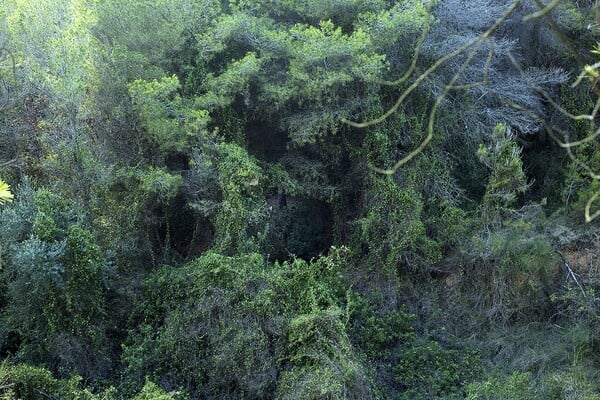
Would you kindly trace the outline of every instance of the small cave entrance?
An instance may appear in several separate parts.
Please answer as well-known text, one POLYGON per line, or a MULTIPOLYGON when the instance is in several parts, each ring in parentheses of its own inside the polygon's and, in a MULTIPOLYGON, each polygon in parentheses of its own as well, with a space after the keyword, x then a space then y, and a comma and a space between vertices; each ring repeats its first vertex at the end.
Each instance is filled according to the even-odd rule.
POLYGON ((323 201, 315 199, 304 199, 289 197, 284 200, 280 198, 276 199, 279 206, 272 211, 271 222, 272 227, 268 233, 266 249, 272 259, 281 261, 289 259, 292 254, 306 260, 327 253, 333 242, 333 213, 329 204, 323 201))
POLYGON ((166 213, 166 221, 162 223, 159 228, 160 236, 158 239, 158 245, 174 253, 183 260, 188 260, 199 256, 207 250, 213 245, 215 232, 214 227, 207 218, 198 216, 191 208, 187 206, 187 201, 185 195, 179 193, 161 213, 166 213))
POLYGON ((172 219, 171 247, 185 260, 191 259, 201 255, 213 245, 215 232, 212 223, 205 218, 196 216, 193 211, 186 207, 183 207, 173 210, 172 219))
POLYGON ((188 171, 190 169, 189 164, 189 157, 187 154, 179 152, 170 152, 166 154, 164 161, 165 165, 169 171, 174 172, 188 171))
POLYGON ((0 338, 0 359, 4 359, 15 355, 19 351, 22 341, 22 339, 18 333, 14 331, 9 331, 4 338, 0 338))
POLYGON ((554 209, 561 207, 564 203, 562 190, 555 190, 564 183, 566 169, 570 159, 567 152, 561 148, 544 132, 541 132, 534 136, 530 137, 528 142, 520 143, 523 149, 521 157, 523 164, 523 169, 526 175, 529 188, 525 195, 527 200, 539 201, 545 198, 549 208, 554 209))

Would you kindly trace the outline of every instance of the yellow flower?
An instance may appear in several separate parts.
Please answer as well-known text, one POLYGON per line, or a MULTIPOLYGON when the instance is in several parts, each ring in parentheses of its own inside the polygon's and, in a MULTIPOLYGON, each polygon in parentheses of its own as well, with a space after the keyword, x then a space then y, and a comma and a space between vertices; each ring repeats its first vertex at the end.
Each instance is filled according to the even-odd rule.
POLYGON ((10 186, 7 183, 0 179, 0 204, 4 204, 4 203, 12 201, 13 197, 14 197, 10 190, 10 186))

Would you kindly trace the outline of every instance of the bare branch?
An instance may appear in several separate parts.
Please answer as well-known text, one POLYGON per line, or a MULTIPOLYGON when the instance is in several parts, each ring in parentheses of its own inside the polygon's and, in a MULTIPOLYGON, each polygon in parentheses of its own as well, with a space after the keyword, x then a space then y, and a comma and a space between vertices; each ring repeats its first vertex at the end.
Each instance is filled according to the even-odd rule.
POLYGON ((587 296, 583 287, 577 278, 575 273, 574 272, 571 268, 567 260, 563 254, 559 251, 557 251, 563 262, 563 264, 567 270, 568 273, 579 288, 581 291, 584 298, 588 297, 587 296))
MULTIPOLYGON (((530 14, 523 17, 523 22, 529 21, 529 20, 542 17, 549 13, 551 11, 559 4, 561 0, 554 0, 549 3, 549 4, 544 7, 543 7, 538 11, 530 14)), ((538 6, 540 6, 540 3, 538 3, 538 6)))
POLYGON ((600 217, 600 209, 595 212, 592 214, 590 214, 590 210, 592 205, 600 196, 600 190, 599 190, 590 198, 586 204, 585 209, 585 219, 588 223, 599 217, 600 217))
POLYGON ((430 1, 426 10, 427 16, 424 29, 416 44, 415 51, 408 69, 403 76, 398 79, 394 81, 383 81, 382 84, 386 85, 395 86, 399 85, 406 81, 412 75, 416 68, 421 49, 426 38, 430 30, 431 26, 431 11, 435 2, 434 1, 430 1))

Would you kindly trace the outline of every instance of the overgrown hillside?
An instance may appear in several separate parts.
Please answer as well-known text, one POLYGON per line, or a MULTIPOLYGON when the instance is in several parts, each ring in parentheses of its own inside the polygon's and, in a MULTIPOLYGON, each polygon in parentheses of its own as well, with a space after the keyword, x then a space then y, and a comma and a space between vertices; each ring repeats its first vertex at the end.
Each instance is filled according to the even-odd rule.
POLYGON ((598 114, 600 107, 600 5, 599 1, 551 0, 4 0, 0 6, 0 399, 178 400, 187 399, 339 399, 600 400, 600 148, 598 114))

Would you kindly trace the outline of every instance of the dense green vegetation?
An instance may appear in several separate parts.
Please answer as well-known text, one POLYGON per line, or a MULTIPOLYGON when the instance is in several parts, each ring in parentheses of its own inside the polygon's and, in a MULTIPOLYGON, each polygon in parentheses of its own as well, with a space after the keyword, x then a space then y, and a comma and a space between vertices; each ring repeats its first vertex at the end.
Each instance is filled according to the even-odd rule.
POLYGON ((600 400, 600 217, 600 145, 598 130, 600 12, 598 2, 567 0, 371 0, 4 0, 0 6, 0 399, 180 400, 187 399, 469 399, 600 400))

